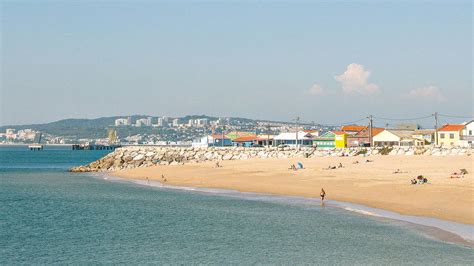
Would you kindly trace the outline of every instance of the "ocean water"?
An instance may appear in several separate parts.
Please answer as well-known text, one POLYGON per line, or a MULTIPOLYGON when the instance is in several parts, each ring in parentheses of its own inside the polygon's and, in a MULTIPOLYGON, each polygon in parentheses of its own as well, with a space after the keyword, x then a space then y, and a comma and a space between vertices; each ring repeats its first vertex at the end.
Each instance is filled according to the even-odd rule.
POLYGON ((402 264, 450 264, 471 265, 474 260, 474 249, 460 245, 444 242, 428 235, 404 223, 357 214, 338 208, 322 207, 317 204, 302 204, 291 201, 233 197, 217 194, 144 186, 133 183, 112 181, 101 176, 65 172, 69 167, 90 162, 104 155, 105 151, 48 151, 0 150, 0 264, 95 264, 110 263, 131 264, 146 263, 169 264, 402 264))

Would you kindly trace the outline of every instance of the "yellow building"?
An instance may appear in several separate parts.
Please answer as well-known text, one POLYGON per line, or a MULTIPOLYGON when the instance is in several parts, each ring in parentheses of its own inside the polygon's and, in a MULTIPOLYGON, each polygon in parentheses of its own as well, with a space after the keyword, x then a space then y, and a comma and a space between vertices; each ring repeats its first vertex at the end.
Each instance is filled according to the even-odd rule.
POLYGON ((347 147, 347 134, 345 132, 339 131, 333 131, 333 132, 335 136, 335 148, 343 148, 347 147))
POLYGON ((444 146, 459 146, 460 144, 461 137, 461 133, 465 126, 461 124, 447 124, 442 127, 438 129, 437 137, 438 141, 438 144, 444 146))

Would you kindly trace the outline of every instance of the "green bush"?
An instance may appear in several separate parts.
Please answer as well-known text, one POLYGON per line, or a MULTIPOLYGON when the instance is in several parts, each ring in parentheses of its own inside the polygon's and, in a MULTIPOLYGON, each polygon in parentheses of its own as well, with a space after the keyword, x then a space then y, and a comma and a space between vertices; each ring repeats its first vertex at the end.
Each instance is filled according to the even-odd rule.
POLYGON ((362 155, 367 154, 367 149, 362 149, 358 151, 357 151, 355 155, 358 156, 358 155, 362 155))
POLYGON ((388 155, 393 149, 393 147, 384 147, 380 150, 380 154, 383 155, 388 155))

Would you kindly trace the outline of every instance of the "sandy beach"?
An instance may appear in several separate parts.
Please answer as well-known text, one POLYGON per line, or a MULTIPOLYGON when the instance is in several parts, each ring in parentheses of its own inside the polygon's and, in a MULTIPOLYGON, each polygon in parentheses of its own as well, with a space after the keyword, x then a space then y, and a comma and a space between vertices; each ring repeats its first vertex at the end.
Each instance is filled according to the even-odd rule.
POLYGON ((222 167, 218 168, 212 162, 169 166, 156 166, 123 170, 111 173, 115 176, 131 179, 147 179, 161 181, 163 174, 168 185, 226 189, 249 192, 319 198, 321 188, 325 189, 328 199, 355 203, 396 212, 401 214, 432 217, 467 224, 474 224, 474 196, 473 167, 474 157, 470 156, 373 156, 369 157, 328 157, 289 159, 258 159, 227 161, 221 163, 222 167), (411 185, 409 181, 418 175, 422 175, 428 178, 428 184, 418 185, 411 185), (463 168, 470 172, 462 178, 450 179, 451 173, 463 168), (299 160, 305 168, 295 171, 288 169, 291 164, 296 164, 299 160), (344 167, 326 171, 327 166, 337 166, 340 162, 344 167), (402 173, 392 173, 399 168, 402 173), (367 158, 373 162, 366 162, 367 158), (353 163, 359 161, 358 165, 353 163))

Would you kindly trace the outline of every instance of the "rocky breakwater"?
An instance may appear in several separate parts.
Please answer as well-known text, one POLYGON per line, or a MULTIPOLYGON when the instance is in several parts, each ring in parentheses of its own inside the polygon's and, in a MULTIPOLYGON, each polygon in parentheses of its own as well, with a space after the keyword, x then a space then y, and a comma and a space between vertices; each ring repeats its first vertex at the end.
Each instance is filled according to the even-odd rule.
POLYGON ((147 167, 155 165, 176 165, 188 163, 199 163, 209 161, 243 160, 254 158, 307 158, 327 156, 366 156, 389 155, 431 155, 435 156, 456 155, 468 155, 472 154, 472 149, 460 148, 443 148, 439 147, 419 148, 407 147, 385 148, 360 148, 328 149, 322 150, 311 147, 302 147, 298 149, 287 147, 271 147, 255 148, 233 147, 210 147, 206 148, 184 147, 177 147, 135 146, 133 147, 124 147, 120 148, 98 160, 86 165, 71 168, 70 172, 95 172, 114 171, 125 169, 140 167, 147 167))

